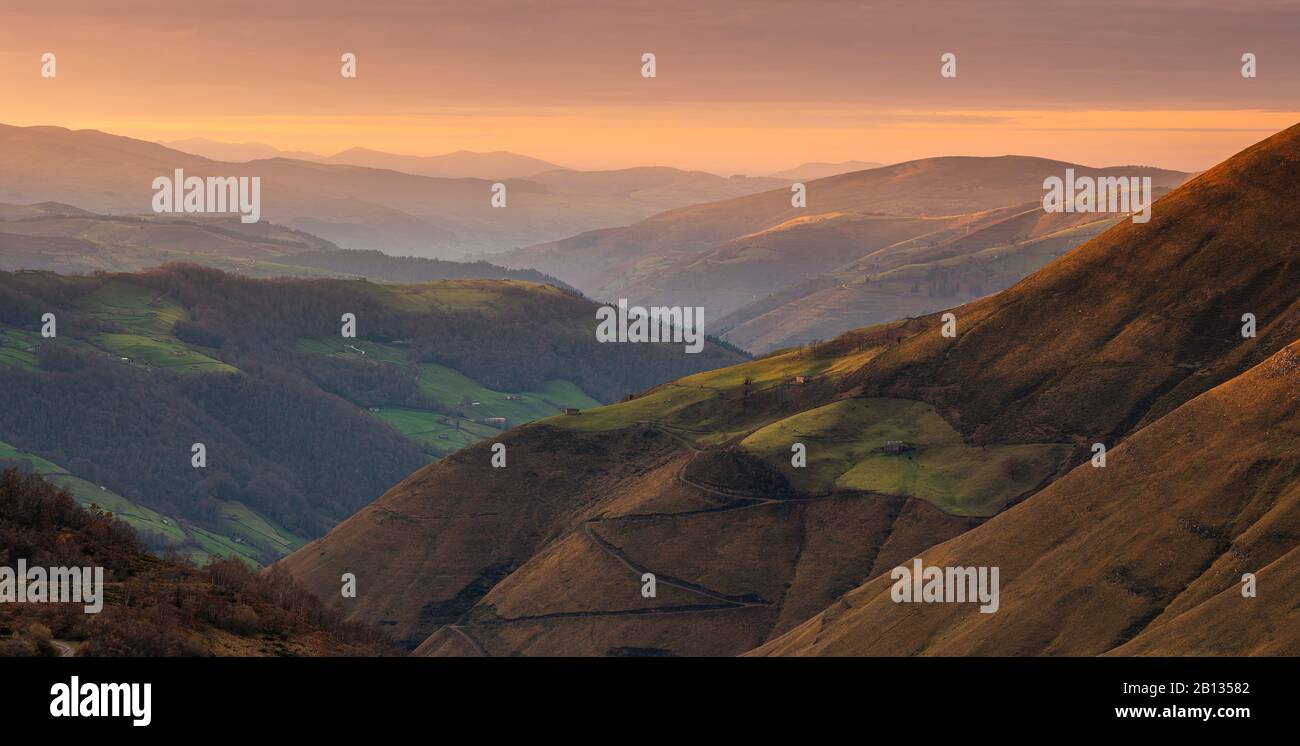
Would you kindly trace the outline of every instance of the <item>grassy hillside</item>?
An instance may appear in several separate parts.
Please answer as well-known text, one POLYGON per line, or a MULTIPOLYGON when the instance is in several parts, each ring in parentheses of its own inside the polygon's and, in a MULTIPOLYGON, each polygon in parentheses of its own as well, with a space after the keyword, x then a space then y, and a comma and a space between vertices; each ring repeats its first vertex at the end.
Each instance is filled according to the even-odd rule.
POLYGON ((1300 515, 1300 341, 1243 374, 1182 405, 1114 448, 1104 470, 1084 463, 1040 493, 985 524, 921 555, 924 565, 1000 567, 1000 610, 982 615, 971 604, 898 604, 890 599, 890 579, 881 576, 848 594, 826 611, 756 651, 775 655, 1135 655, 1295 655, 1300 652, 1300 633, 1295 624, 1297 549, 1300 515), (1258 573, 1258 595, 1248 598, 1241 591, 1243 573, 1258 573))
POLYGON ((917 317, 965 303, 1000 291, 1120 222, 1117 218, 1094 220, 1095 215, 1074 214, 1047 220, 1040 207, 1031 207, 976 216, 972 230, 950 230, 899 242, 856 259, 824 275, 818 275, 740 309, 718 321, 724 339, 760 354, 779 348, 832 338, 846 329, 906 317, 917 317))
POLYGON ((739 448, 772 462, 799 490, 812 494, 832 492, 834 487, 923 499, 949 514, 986 517, 999 511, 1009 501, 1035 487, 1061 467, 1072 448, 1061 444, 1038 444, 972 447, 927 404, 900 399, 879 398, 873 399, 844 399, 779 420, 756 431, 740 441, 739 448), (800 442, 807 448, 807 467, 790 468, 791 445, 800 442), (882 451, 888 441, 902 441, 908 449, 900 454, 882 451))
POLYGON ((359 281, 247 280, 196 267, 174 267, 142 274, 63 277, 46 273, 0 274, 0 436, 11 454, 70 488, 84 504, 96 501, 139 529, 155 549, 167 543, 198 558, 216 554, 262 565, 293 551, 423 464, 527 422, 559 413, 566 407, 589 408, 656 381, 739 357, 715 347, 697 356, 666 345, 597 345, 593 304, 555 287, 510 280, 387 285, 359 281), (342 313, 358 316, 357 338, 340 336, 342 313), (39 331, 46 312, 57 317, 58 337, 46 340, 39 331), (191 444, 206 445, 207 467, 191 467, 191 444))

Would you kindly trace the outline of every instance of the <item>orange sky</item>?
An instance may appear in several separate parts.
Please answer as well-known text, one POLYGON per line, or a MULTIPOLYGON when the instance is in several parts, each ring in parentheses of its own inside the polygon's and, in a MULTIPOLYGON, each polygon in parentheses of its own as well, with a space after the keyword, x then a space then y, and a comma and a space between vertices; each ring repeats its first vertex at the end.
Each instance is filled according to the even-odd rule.
POLYGON ((0 10, 0 123, 90 128, 161 141, 199 136, 222 141, 254 141, 329 154, 355 145, 418 155, 463 149, 516 151, 580 169, 659 164, 754 175, 812 160, 897 161, 936 155, 1023 153, 1098 165, 1144 164, 1199 170, 1299 120, 1300 54, 1293 38, 1300 12, 1293 2, 1212 2, 798 2, 565 2, 226 2, 203 8, 153 0, 6 3, 0 10), (345 50, 359 55, 358 79, 341 78, 339 57, 345 50), (958 78, 941 79, 939 56, 946 51, 958 55, 958 78), (1242 79, 1240 57, 1247 50, 1259 58, 1259 78, 1242 79), (640 77, 640 56, 650 50, 658 56, 658 78, 640 77), (47 51, 58 55, 58 78, 40 77, 40 56, 47 51))

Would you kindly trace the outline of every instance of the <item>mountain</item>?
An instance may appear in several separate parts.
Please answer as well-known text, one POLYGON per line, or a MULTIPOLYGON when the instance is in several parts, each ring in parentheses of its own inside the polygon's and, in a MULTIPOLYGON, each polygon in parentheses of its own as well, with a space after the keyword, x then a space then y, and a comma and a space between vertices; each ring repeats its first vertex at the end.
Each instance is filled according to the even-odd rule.
MULTIPOLYGON (((716 322, 715 328, 725 340, 759 354, 786 347, 832 338, 845 329, 927 314, 997 292, 1125 219, 1086 213, 1045 213, 1037 202, 963 216, 946 222, 946 228, 914 238, 909 238, 868 253, 821 275, 814 275, 737 310, 716 322)), ((715 285, 744 275, 713 276, 715 285)), ((706 274, 721 275, 726 270, 717 264, 706 274)), ((791 252, 788 262, 794 271, 799 254, 791 252)))
POLYGON ((890 577, 880 575, 842 598, 821 614, 756 651, 762 655, 1295 655, 1300 652, 1295 603, 1300 594, 1300 346, 1298 341, 1241 375, 1206 392, 1138 431, 1111 451, 1105 469, 1082 464, 1038 494, 983 525, 920 555, 924 566, 1000 567, 1000 609, 985 615, 969 604, 898 604, 890 599, 890 577), (1258 597, 1245 597, 1241 591, 1243 573, 1257 574, 1258 597))
MULTIPOLYGON (((1260 580, 1290 583, 1292 569, 1269 564, 1294 555, 1296 532, 1286 515, 1296 493, 1294 342, 1300 337, 1300 256, 1292 246, 1300 216, 1285 207, 1300 196, 1300 125, 1263 141, 1160 199, 1148 224, 1123 221, 1002 292, 953 309, 955 337, 947 337, 939 314, 867 327, 825 342, 661 385, 629 401, 515 428, 500 439, 511 455, 508 469, 494 469, 483 443, 416 472, 325 536, 276 563, 314 593, 336 588, 339 572, 354 572, 368 584, 350 618, 385 626, 403 646, 425 655, 681 655, 819 651, 816 629, 846 619, 833 635, 874 652, 1104 652, 1151 626, 1150 649, 1177 651, 1190 623, 1179 616, 1223 591, 1241 565, 1261 568, 1260 580), (992 634, 962 633, 977 613, 968 605, 883 609, 879 597, 891 570, 919 555, 938 561, 1002 565, 1008 582, 1003 611, 979 622, 992 634), (1091 472, 1092 443, 1107 445, 1114 465, 1091 472), (1241 334, 1246 312, 1258 319, 1256 337, 1241 334), (1238 396, 1262 398, 1248 410, 1233 410, 1238 396), (1093 624, 1091 613, 1116 597, 1121 600, 1093 624), (647 596, 646 573, 655 576, 657 592, 647 596), (1015 597, 1023 573, 1027 602, 1015 597), (794 468, 801 444, 807 464, 794 468)), ((1259 626, 1236 625, 1225 650, 1294 650, 1295 631, 1282 622, 1296 595, 1264 585, 1279 596, 1258 610, 1259 626)))
POLYGON ((237 162, 282 158, 398 171, 410 174, 439 178, 469 178, 493 180, 524 177, 562 167, 549 162, 505 151, 479 152, 463 150, 437 156, 417 156, 396 154, 359 147, 353 147, 330 156, 304 151, 286 151, 260 142, 225 143, 198 137, 163 143, 170 148, 218 161, 237 162))
MULTIPOLYGON (((630 191, 614 194, 582 184, 583 175, 558 178, 578 185, 553 189, 542 182, 516 178, 499 179, 507 186, 505 208, 491 206, 495 178, 433 178, 390 170, 279 157, 236 163, 213 160, 151 143, 90 130, 0 125, 0 201, 19 204, 54 201, 72 204, 95 213, 139 215, 152 213, 153 180, 182 168, 188 177, 258 176, 261 180, 261 219, 308 232, 343 247, 434 258, 451 258, 500 252, 588 230, 636 221, 668 207, 752 192, 771 186, 768 180, 726 179, 676 171, 676 184, 666 183, 652 170, 629 180, 630 191)), ((598 171, 588 179, 603 184, 611 177, 598 171)))
MULTIPOLYGON (((626 297, 633 303, 704 306, 712 319, 720 318, 801 282, 812 280, 891 247, 928 246, 929 241, 950 237, 973 222, 986 220, 988 211, 1004 210, 1042 200, 1044 178, 1073 168, 1079 176, 1150 176, 1154 187, 1172 187, 1184 182, 1188 174, 1145 167, 1093 168, 1039 158, 1006 156, 995 158, 951 157, 927 159, 818 179, 806 183, 807 208, 793 207, 790 186, 722 201, 669 210, 622 228, 596 230, 527 248, 495 260, 507 266, 528 266, 553 275, 598 298, 626 297)), ((836 333, 866 322, 837 327, 836 333)), ((1025 274, 1037 266, 1024 266, 1025 274)))
POLYGON ((559 288, 512 280, 457 280, 397 285, 353 280, 249 279, 195 266, 177 265, 142 273, 68 277, 36 272, 0 273, 0 457, 50 476, 86 502, 97 501, 130 522, 155 549, 170 545, 197 557, 222 554, 262 565, 320 535, 416 468, 467 445, 496 437, 508 427, 572 408, 596 406, 682 374, 733 362, 741 356, 711 344, 697 355, 667 344, 607 345, 595 340, 595 304, 559 288), (209 463, 201 469, 191 466, 191 445, 204 443, 209 463), (355 314, 356 338, 341 336, 345 313, 355 314), (55 315, 57 337, 42 336, 44 314, 55 315))
POLYGON ((418 175, 441 178, 471 178, 497 180, 526 177, 545 171, 555 170, 561 167, 543 160, 504 151, 478 152, 463 150, 436 156, 416 156, 395 154, 358 147, 354 147, 323 159, 324 162, 393 170, 418 175))
POLYGON ((883 167, 883 163, 851 160, 837 163, 819 162, 808 162, 790 169, 776 172, 770 175, 771 178, 793 181, 803 181, 817 179, 840 174, 883 167))
POLYGON ((231 143, 215 141, 205 138, 195 137, 186 139, 162 143, 169 148, 212 160, 230 162, 243 162, 273 158, 287 158, 311 161, 325 161, 327 157, 307 151, 286 151, 267 144, 254 142, 231 143))
POLYGON ((603 171, 556 170, 535 174, 529 180, 544 185, 554 194, 588 198, 605 198, 618 197, 635 200, 637 204, 652 205, 665 209, 747 195, 782 186, 783 182, 771 178, 738 176, 724 177, 701 171, 687 171, 666 167, 638 167, 603 171))
POLYGON ((92 616, 73 604, 7 603, 0 605, 0 658, 17 656, 80 657, 111 656, 328 656, 393 655, 393 647, 378 631, 341 621, 339 616, 277 572, 258 576, 234 560, 217 561, 201 569, 171 558, 159 558, 146 552, 129 526, 103 512, 78 506, 71 496, 37 477, 0 469, 0 532, 7 557, 18 551, 29 567, 101 567, 104 583, 101 610, 92 616))
POLYGON ((83 274, 97 271, 132 272, 176 262, 192 262, 254 277, 305 276, 353 276, 388 282, 413 282, 447 279, 518 279, 570 289, 565 283, 532 270, 511 270, 484 262, 462 263, 414 257, 397 257, 376 251, 346 250, 308 233, 264 221, 247 225, 234 218, 100 215, 55 202, 24 206, 0 203, 0 271, 45 270, 68 274, 83 274))

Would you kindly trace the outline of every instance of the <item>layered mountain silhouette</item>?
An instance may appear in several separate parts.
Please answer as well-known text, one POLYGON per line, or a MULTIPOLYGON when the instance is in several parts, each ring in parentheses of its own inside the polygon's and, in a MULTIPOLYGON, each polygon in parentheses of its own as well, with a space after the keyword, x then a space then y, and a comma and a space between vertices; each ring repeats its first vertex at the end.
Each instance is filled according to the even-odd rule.
POLYGON ((234 217, 102 215, 59 203, 48 202, 31 205, 0 204, 0 271, 43 270, 69 274, 84 274, 98 271, 127 272, 143 270, 175 262, 189 262, 256 277, 305 276, 353 276, 388 282, 414 282, 448 279, 515 279, 548 284, 572 290, 566 283, 532 270, 511 270, 484 262, 457 262, 417 257, 398 257, 372 250, 347 250, 309 233, 264 221, 247 225, 234 217))
MULTIPOLYGON (((626 402, 538 422, 501 435, 510 465, 494 469, 486 442, 418 471, 328 534, 278 563, 315 593, 336 594, 340 572, 356 573, 361 591, 341 608, 350 618, 384 625, 407 647, 428 655, 918 654, 1278 653, 1296 651, 1296 513, 1300 467, 1295 412, 1300 390, 1300 256, 1292 240, 1300 226, 1300 130, 1299 126, 1277 134, 1177 188, 1156 204, 1149 224, 1122 221, 1002 292, 952 309, 953 318, 934 314, 857 329, 831 340, 658 386, 626 402), (920 555, 929 564, 1001 567, 1001 610, 981 615, 973 604, 896 604, 889 599, 890 570, 920 555), (1237 589, 1245 572, 1258 574, 1259 596, 1243 599, 1237 589), (1110 450, 1106 467, 1091 466, 1096 442, 1110 450)), ((1041 188, 1042 171, 1028 184, 983 173, 984 192, 953 176, 954 158, 824 179, 822 210, 851 210, 864 195, 922 218, 1024 204, 1041 188), (929 190, 899 190, 911 175, 929 184, 929 190)), ((789 220, 788 193, 777 192, 670 213, 625 230, 547 248, 596 258, 621 246, 627 259, 675 244, 697 250, 789 220)), ((975 159, 984 171, 1023 167, 1025 159, 975 159)), ((1037 223, 1023 210, 1001 218, 1037 223)))
MULTIPOLYGON (((1084 213, 1045 214, 1038 202, 963 216, 943 223, 949 227, 898 242, 777 291, 718 320, 716 327, 728 341, 757 353, 831 338, 846 329, 924 314, 989 295, 1010 286, 1029 273, 1111 227, 1122 218, 1084 213)), ((791 251, 787 263, 796 266, 799 254, 791 251)))
POLYGON ((824 162, 807 162, 795 167, 769 174, 773 178, 798 181, 814 179, 857 171, 878 168, 884 165, 883 163, 852 160, 834 163, 824 162))
MULTIPOLYGON (((0 125, 0 202, 20 204, 54 201, 105 214, 151 214, 154 179, 182 168, 187 176, 260 176, 263 219, 308 232, 347 248, 384 250, 391 253, 440 258, 499 252, 588 230, 634 222, 663 209, 761 191, 774 185, 767 179, 735 179, 674 169, 632 169, 616 172, 555 172, 541 180, 511 176, 433 177, 384 168, 278 157, 238 162, 214 160, 152 143, 90 130, 0 125), (499 181, 507 185, 507 207, 491 206, 492 186, 499 181)), ((406 156, 393 156, 392 166, 418 167, 406 156)), ((371 162, 385 154, 368 154, 359 160, 371 162)))
POLYGON ((505 151, 479 152, 464 150, 433 156, 417 156, 398 154, 360 147, 353 147, 329 156, 303 151, 286 151, 267 144, 254 142, 236 143, 219 142, 204 138, 190 138, 162 144, 175 149, 214 160, 238 162, 280 157, 326 163, 333 163, 401 171, 406 173, 439 178, 465 178, 496 179, 521 177, 562 168, 555 164, 539 159, 505 151))
POLYGON ((719 332, 753 322, 727 339, 760 352, 807 341, 915 311, 916 315, 996 292, 1110 225, 1099 221, 1116 215, 1075 213, 1044 217, 1040 208, 1044 179, 1073 169, 1082 177, 1149 177, 1159 191, 1182 184, 1188 174, 1145 167, 1093 168, 1040 158, 1009 156, 993 158, 954 157, 932 158, 807 181, 806 207, 792 207, 791 185, 735 199, 669 210, 624 228, 598 230, 528 248, 500 260, 508 266, 529 266, 557 276, 598 298, 627 297, 632 303, 701 305, 713 319, 726 318, 719 332), (848 285, 852 292, 808 298, 809 292, 848 285), (782 318, 791 315, 824 320, 803 328, 782 318), (1048 247, 1023 245, 1056 234, 1048 247), (1059 233, 1088 222, 1098 223, 1090 229, 1059 233), (777 317, 754 320, 786 305, 777 317), (898 313, 881 312, 880 306, 901 306, 898 313))

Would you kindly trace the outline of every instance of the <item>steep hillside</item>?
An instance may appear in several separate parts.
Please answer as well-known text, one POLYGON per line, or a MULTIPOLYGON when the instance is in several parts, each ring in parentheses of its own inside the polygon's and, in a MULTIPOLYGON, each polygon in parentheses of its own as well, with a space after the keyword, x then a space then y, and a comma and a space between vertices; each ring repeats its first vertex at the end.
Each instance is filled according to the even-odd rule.
POLYGON ((712 346, 696 356, 667 345, 601 345, 596 342, 594 304, 557 288, 512 281, 451 281, 411 285, 378 285, 356 280, 251 280, 181 265, 141 274, 62 277, 46 273, 0 274, 0 442, 38 471, 78 478, 90 487, 77 495, 149 524, 152 544, 175 544, 194 554, 238 556, 255 563, 268 562, 320 534, 421 465, 509 428, 572 407, 590 407, 690 371, 737 361, 739 356, 712 346), (198 470, 190 464, 192 443, 205 444, 209 463, 198 470), (341 337, 343 313, 356 316, 357 337, 341 337), (55 314, 58 337, 42 337, 42 317, 55 314))
POLYGON ((932 316, 905 322, 901 341, 852 378, 853 389, 866 394, 920 398, 932 403, 973 442, 1059 440, 1104 441, 1132 430, 1256 364, 1300 336, 1300 258, 1291 238, 1300 228, 1300 216, 1278 207, 1300 197, 1300 128, 1293 127, 1250 148, 1192 180, 1156 203, 1150 223, 1123 222, 998 295, 955 309, 958 336, 951 341, 940 336, 940 319, 932 316), (1257 319, 1257 337, 1242 338, 1243 314, 1257 319))
POLYGON ((202 569, 171 559, 161 559, 145 553, 128 526, 102 512, 80 508, 70 496, 38 478, 0 469, 0 566, 12 568, 20 557, 31 567, 101 567, 104 573, 103 607, 97 614, 84 613, 85 604, 6 603, 0 606, 0 656, 295 656, 386 655, 394 653, 391 643, 375 630, 346 622, 279 573, 257 576, 236 561, 217 561, 202 569))
POLYGON ((1122 220, 1111 216, 1100 220, 1093 213, 1047 214, 1036 204, 952 218, 945 223, 956 227, 897 242, 767 296, 719 320, 718 329, 725 332, 723 338, 757 354, 785 347, 831 338, 846 329, 925 314, 971 301, 1004 289, 1122 220))
POLYGON ((999 567, 1001 604, 995 613, 979 613, 975 605, 957 603, 899 604, 890 599, 891 579, 880 576, 852 592, 813 619, 757 650, 758 654, 793 655, 1128 655, 1295 655, 1300 652, 1300 586, 1296 581, 1300 567, 1300 348, 1299 341, 1244 374, 1210 390, 1136 433, 1110 452, 1105 469, 1082 464, 1054 484, 987 523, 920 555, 924 566, 999 567), (1257 574, 1257 595, 1248 598, 1242 591, 1243 573, 1257 574))
MULTIPOLYGON (((1300 196, 1300 126, 1274 136, 1183 186, 1158 203, 1150 224, 1121 224, 998 295, 956 309, 956 337, 944 337, 938 315, 869 327, 823 343, 659 386, 627 402, 535 423, 503 435, 510 465, 496 470, 483 443, 414 474, 331 532, 279 563, 310 590, 335 587, 340 572, 354 572, 366 584, 352 617, 385 625, 401 643, 423 654, 739 654, 781 637, 849 591, 985 521, 1004 522, 1083 461, 1095 441, 1114 447, 1135 431, 1259 364, 1300 337, 1300 260, 1290 243, 1300 217, 1283 208, 1300 196), (1256 313, 1260 333, 1243 339, 1241 314, 1256 313), (657 578, 657 594, 643 596, 645 572, 657 578)), ((1091 589, 1064 585, 1077 596, 1091 589)))

